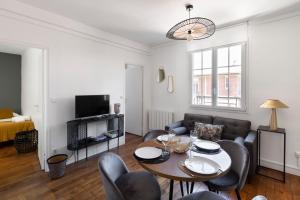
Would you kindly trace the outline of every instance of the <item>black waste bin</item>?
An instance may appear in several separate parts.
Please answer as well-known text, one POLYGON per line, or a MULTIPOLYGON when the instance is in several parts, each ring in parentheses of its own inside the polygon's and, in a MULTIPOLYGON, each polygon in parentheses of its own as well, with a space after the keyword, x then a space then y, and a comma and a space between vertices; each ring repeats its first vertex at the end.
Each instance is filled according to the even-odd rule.
POLYGON ((58 155, 51 156, 51 157, 47 159, 48 167, 49 165, 49 175, 51 179, 56 179, 61 177, 64 176, 65 169, 66 167, 66 163, 68 156, 65 154, 56 154, 58 155))

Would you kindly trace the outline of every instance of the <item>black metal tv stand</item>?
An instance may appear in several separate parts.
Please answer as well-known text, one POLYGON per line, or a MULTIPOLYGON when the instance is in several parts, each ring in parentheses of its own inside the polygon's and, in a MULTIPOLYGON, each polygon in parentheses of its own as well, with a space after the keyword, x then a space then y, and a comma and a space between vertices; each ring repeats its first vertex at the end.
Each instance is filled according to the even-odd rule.
POLYGON ((75 157, 75 162, 79 161, 79 150, 84 149, 86 150, 86 160, 88 157, 88 147, 94 145, 106 142, 107 144, 107 149, 109 152, 110 146, 110 140, 117 138, 118 143, 117 146, 119 149, 119 141, 120 137, 124 135, 124 114, 108 114, 104 115, 90 118, 84 118, 72 120, 67 122, 67 149, 73 152, 75 157), (98 121, 105 121, 106 123, 107 131, 95 137, 88 137, 88 124, 94 122, 98 121))

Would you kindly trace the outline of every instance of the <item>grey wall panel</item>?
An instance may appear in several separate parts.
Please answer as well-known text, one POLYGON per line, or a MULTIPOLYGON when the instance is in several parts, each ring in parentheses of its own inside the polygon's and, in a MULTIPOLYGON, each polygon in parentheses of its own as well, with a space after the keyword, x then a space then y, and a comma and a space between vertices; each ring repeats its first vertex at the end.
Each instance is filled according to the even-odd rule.
POLYGON ((10 54, 6 53, 1 53, 0 51, 0 108, 5 107, 12 108, 15 112, 20 113, 21 111, 21 55, 10 54))

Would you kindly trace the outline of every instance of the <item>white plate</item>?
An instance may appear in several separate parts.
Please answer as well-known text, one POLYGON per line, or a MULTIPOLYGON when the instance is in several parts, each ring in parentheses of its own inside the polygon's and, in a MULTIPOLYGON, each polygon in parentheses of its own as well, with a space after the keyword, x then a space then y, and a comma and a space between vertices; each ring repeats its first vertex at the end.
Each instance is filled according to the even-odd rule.
POLYGON ((152 159, 160 157, 162 154, 162 150, 158 148, 152 147, 142 147, 135 150, 135 155, 140 158, 145 159, 152 159))
POLYGON ((210 141, 202 140, 198 141, 195 141, 194 144, 196 147, 207 150, 211 151, 215 151, 220 149, 220 145, 218 143, 210 141))
POLYGON ((157 137, 157 140, 161 142, 164 141, 166 141, 167 143, 169 136, 170 135, 161 135, 157 137))
POLYGON ((190 171, 200 174, 208 175, 217 173, 220 169, 220 166, 215 162, 207 158, 203 157, 194 157, 190 159, 186 159, 184 163, 185 165, 190 171))

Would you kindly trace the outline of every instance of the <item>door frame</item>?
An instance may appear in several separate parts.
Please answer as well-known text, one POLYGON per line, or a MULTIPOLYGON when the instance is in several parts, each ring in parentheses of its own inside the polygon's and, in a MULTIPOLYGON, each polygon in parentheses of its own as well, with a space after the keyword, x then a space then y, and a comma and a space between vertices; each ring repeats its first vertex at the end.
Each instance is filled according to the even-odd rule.
POLYGON ((132 66, 137 67, 135 68, 140 68, 142 72, 142 103, 142 108, 141 113, 142 111, 141 127, 142 129, 141 136, 144 136, 144 66, 139 64, 125 63, 125 70, 124 77, 125 75, 124 83, 125 87, 124 88, 124 95, 125 93, 124 104, 125 105, 124 108, 125 118, 124 127, 125 133, 126 131, 126 100, 127 102, 126 97, 127 97, 126 92, 126 80, 127 82, 126 75, 126 71, 129 65, 132 66))
POLYGON ((50 140, 48 132, 48 123, 47 125, 48 118, 47 113, 48 115, 48 108, 49 86, 49 47, 47 47, 43 45, 31 43, 20 41, 11 40, 0 38, 0 44, 7 45, 18 46, 18 47, 26 49, 31 48, 36 48, 42 50, 42 56, 43 58, 41 68, 42 66, 42 79, 41 81, 43 85, 42 88, 42 106, 41 104, 42 115, 41 122, 42 136, 41 138, 39 133, 38 136, 38 140, 39 144, 41 141, 41 147, 38 151, 40 150, 42 155, 42 161, 40 161, 39 155, 37 151, 37 153, 41 169, 41 170, 45 171, 49 171, 48 166, 46 163, 46 158, 47 158, 50 151, 50 140))

